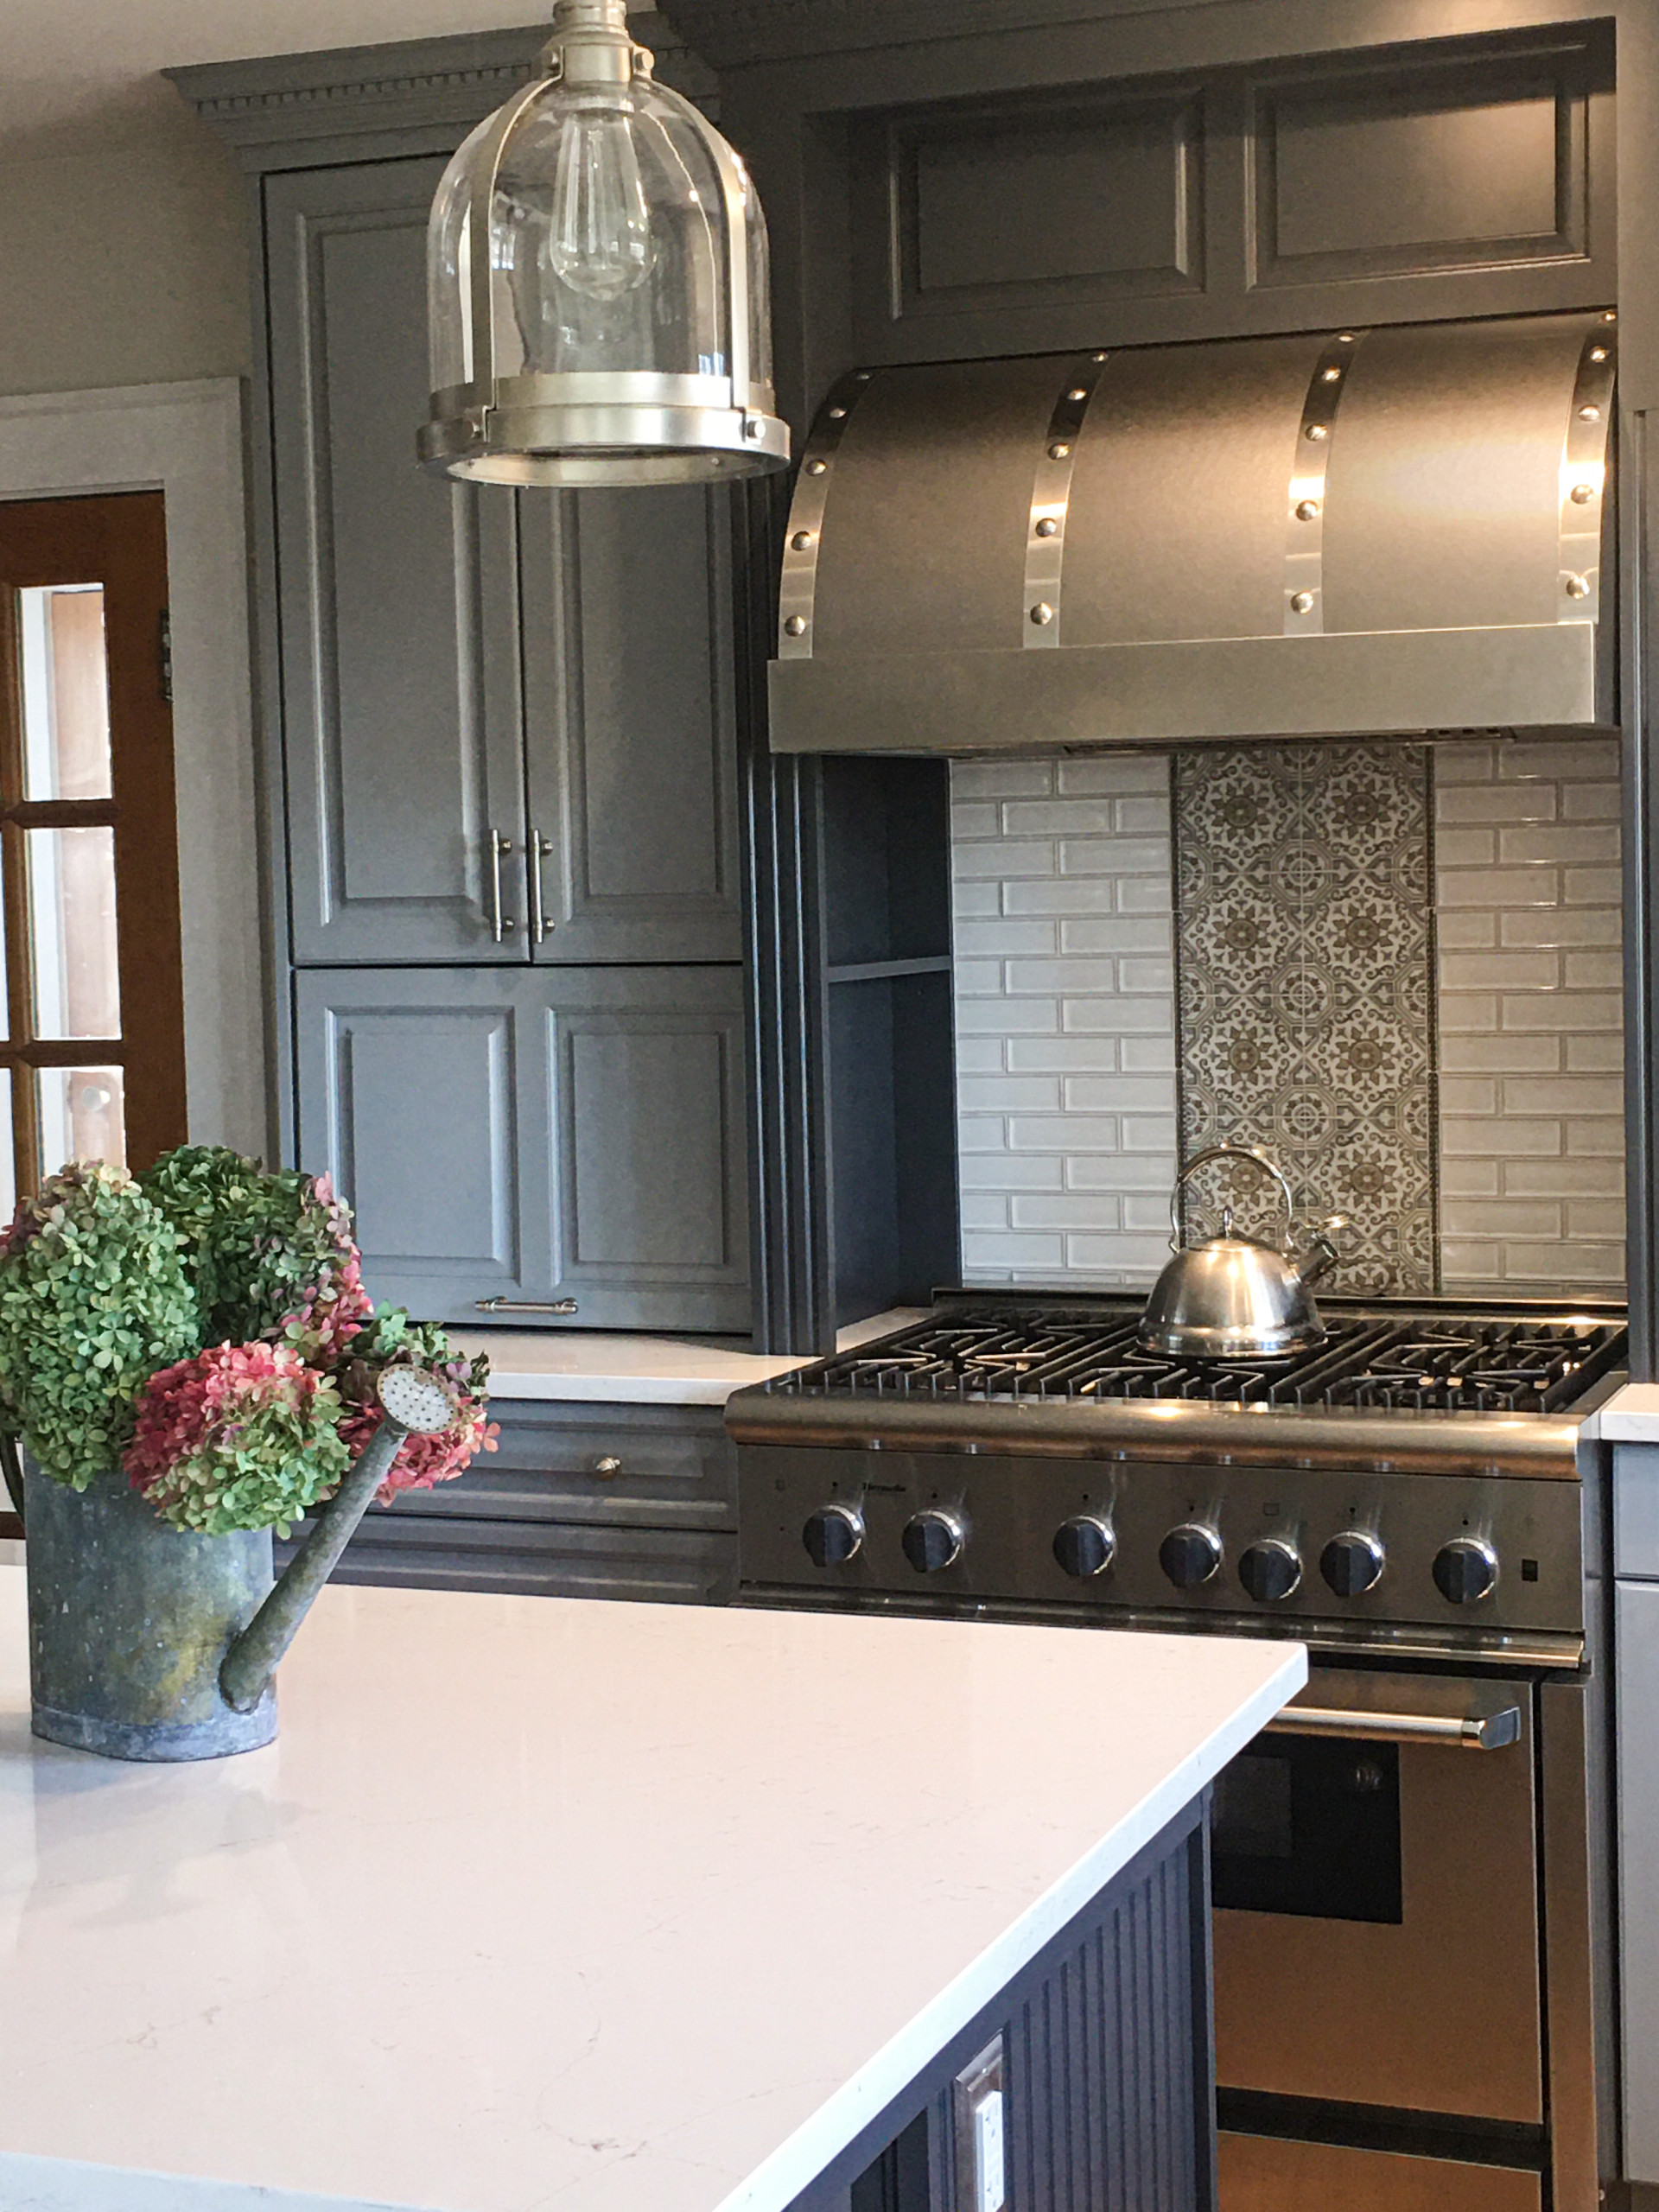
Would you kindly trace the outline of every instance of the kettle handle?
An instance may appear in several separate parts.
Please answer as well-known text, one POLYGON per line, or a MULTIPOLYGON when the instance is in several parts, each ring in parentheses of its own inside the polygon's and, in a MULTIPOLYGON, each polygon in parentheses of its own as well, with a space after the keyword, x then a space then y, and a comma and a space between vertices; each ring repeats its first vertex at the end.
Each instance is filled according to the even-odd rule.
POLYGON ((1294 1194, 1281 1167, 1264 1151, 1256 1147, 1237 1145, 1224 1139, 1219 1144, 1204 1148, 1180 1171, 1173 1187, 1170 1203, 1170 1249, 1173 1253, 1182 1249, 1179 1211, 1179 1198, 1187 1181, 1200 1166, 1219 1160, 1249 1160, 1277 1181, 1286 1203, 1286 1233, 1288 1237, 1295 1216, 1294 1194))

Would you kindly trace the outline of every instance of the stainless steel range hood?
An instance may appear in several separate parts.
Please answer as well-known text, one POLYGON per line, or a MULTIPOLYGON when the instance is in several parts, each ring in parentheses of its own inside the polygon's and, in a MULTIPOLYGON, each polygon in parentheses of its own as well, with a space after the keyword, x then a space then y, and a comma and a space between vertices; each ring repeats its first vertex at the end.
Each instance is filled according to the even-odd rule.
POLYGON ((981 750, 1605 723, 1612 719, 1611 636, 1603 637, 1614 327, 1611 315, 1591 313, 885 369, 849 376, 830 394, 804 453, 785 552, 778 656, 771 670, 772 742, 780 752, 981 750))

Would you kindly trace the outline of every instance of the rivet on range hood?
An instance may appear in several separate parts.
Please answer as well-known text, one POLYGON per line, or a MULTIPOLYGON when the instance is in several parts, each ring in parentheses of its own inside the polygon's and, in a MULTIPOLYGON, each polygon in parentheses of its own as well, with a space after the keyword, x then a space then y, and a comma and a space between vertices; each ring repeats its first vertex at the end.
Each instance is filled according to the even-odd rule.
POLYGON ((1611 643, 1600 623, 1604 556, 1612 525, 1607 454, 1614 380, 1613 314, 1605 311, 857 371, 830 391, 808 442, 786 534, 777 658, 772 667, 772 742, 777 750, 944 752, 1503 728, 1606 726, 1614 719, 1611 643))

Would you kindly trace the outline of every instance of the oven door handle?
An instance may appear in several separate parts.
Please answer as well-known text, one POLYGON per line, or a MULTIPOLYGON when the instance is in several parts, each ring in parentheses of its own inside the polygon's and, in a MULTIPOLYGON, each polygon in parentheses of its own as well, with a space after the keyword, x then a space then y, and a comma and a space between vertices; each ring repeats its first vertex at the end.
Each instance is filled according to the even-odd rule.
POLYGON ((1270 1732, 1306 1734, 1403 1744, 1439 1744, 1480 1751, 1501 1750, 1520 1740, 1522 1715, 1518 1705, 1510 1704, 1490 1713, 1463 1717, 1297 1706, 1286 1707, 1267 1726, 1270 1732))

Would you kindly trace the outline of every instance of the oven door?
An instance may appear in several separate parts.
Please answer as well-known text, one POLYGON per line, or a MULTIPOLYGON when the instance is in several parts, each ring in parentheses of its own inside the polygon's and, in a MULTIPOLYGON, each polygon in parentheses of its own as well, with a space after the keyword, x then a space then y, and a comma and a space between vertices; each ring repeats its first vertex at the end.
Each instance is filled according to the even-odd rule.
MULTIPOLYGON (((1519 2144, 1544 2119, 1532 1688, 1527 1682, 1316 1669, 1284 1720, 1231 1765, 1217 1786, 1213 1833, 1217 2078, 1236 2109, 1270 2113, 1276 2098, 1469 2120, 1519 2144)), ((1300 2105, 1297 2132, 1318 2119, 1300 2105)))

